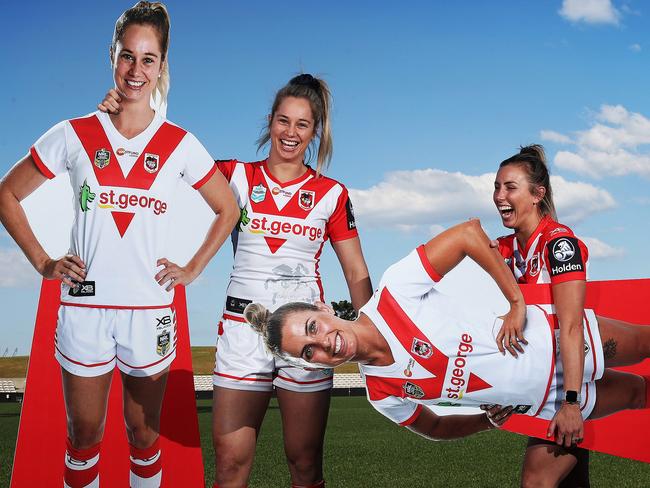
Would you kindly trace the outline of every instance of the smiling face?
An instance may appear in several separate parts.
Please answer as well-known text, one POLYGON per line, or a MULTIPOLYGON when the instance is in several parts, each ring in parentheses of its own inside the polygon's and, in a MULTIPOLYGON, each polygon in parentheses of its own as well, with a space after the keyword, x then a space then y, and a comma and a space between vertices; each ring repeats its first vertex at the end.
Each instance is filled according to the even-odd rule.
POLYGON ((327 312, 307 310, 293 313, 286 318, 282 330, 282 342, 281 347, 282 351, 294 357, 303 359, 316 366, 334 367, 356 358, 359 345, 358 338, 353 323, 339 318, 327 312))
POLYGON ((544 194, 544 187, 537 188, 536 194, 532 193, 527 174, 523 166, 519 164, 509 164, 499 169, 494 184, 493 200, 501 216, 503 225, 516 231, 524 230, 532 232, 542 218, 538 205, 544 194))
POLYGON ((271 146, 269 159, 274 162, 289 162, 299 164, 303 163, 306 151, 314 135, 315 124, 310 104, 306 98, 289 97, 284 98, 275 111, 270 122, 270 136, 271 146))
POLYGON ((123 36, 115 45, 112 61, 113 65, 115 86, 125 102, 133 102, 148 103, 162 69, 162 53, 158 34, 155 28, 149 25, 132 24, 124 32, 123 36))

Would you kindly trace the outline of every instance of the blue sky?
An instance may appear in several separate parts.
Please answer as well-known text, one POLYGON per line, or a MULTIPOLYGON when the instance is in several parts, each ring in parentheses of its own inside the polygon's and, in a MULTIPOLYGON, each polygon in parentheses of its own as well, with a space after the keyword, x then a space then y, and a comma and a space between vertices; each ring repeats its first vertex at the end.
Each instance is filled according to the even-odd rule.
MULTIPOLYGON (((640 0, 420 2, 332 1, 309 5, 292 2, 197 2, 189 0, 167 2, 173 22, 170 55, 171 81, 168 117, 196 134, 215 158, 262 159, 254 145, 276 90, 300 70, 321 75, 329 82, 334 95, 334 159, 328 174, 350 187, 366 256, 375 283, 386 266, 439 230, 472 216, 479 216, 492 236, 504 235, 491 201, 492 176, 499 162, 514 153, 520 144, 545 143, 553 176, 559 215, 591 247, 591 279, 650 278, 650 264, 645 249, 650 238, 650 61, 649 6, 640 0)), ((67 2, 65 9, 53 1, 30 7, 29 17, 20 3, 8 2, 0 19, 1 52, 4 65, 0 88, 0 173, 5 173, 43 132, 60 120, 90 113, 112 83, 108 52, 114 21, 131 2, 67 2)), ((28 353, 38 293, 38 278, 6 233, 0 229, 0 305, 3 311, 0 351, 28 353)), ((225 248, 188 292, 193 344, 212 345, 232 259, 230 248, 225 248)), ((25 204, 37 232, 53 255, 66 252, 70 203, 63 180, 40 190, 25 204)), ((347 292, 331 249, 323 258, 322 268, 328 299, 346 299, 347 292)), ((184 245, 172 256, 181 261, 189 251, 184 245)))

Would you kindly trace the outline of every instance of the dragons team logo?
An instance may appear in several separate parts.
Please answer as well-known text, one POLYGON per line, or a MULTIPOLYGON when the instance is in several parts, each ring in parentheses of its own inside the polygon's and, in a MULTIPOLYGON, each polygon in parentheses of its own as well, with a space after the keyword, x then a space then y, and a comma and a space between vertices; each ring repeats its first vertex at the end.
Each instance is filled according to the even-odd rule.
POLYGON ((575 255, 575 250, 572 244, 569 240, 565 238, 561 238, 555 242, 552 251, 554 256, 557 260, 561 262, 565 262, 571 259, 575 255))
POLYGON ((150 173, 154 173, 158 171, 159 167, 159 155, 150 153, 145 153, 144 158, 144 169, 150 173))
POLYGON ((308 190, 299 190, 299 206, 304 210, 310 210, 313 208, 315 199, 315 192, 308 190))
POLYGON ((88 184, 87 185, 87 180, 84 180, 83 184, 80 188, 79 195, 79 201, 82 212, 85 212, 89 210, 89 205, 94 199, 96 195, 92 193, 90 188, 88 184))
POLYGON ((94 164, 97 168, 102 169, 106 167, 110 162, 110 158, 111 154, 107 149, 102 148, 95 151, 94 164))
POLYGON ((530 266, 529 273, 531 276, 535 276, 539 273, 540 269, 540 265, 539 254, 535 254, 531 259, 530 262, 530 266))
POLYGON ((267 192, 267 188, 262 184, 258 184, 260 185, 255 186, 252 188, 251 197, 250 197, 253 202, 258 203, 262 202, 265 198, 267 192))
POLYGON ((426 359, 432 356, 433 352, 431 345, 428 342, 415 338, 414 337, 411 348, 411 353, 415 354, 420 357, 426 359))
POLYGON ((406 396, 412 398, 419 399, 424 398, 425 394, 422 388, 418 385, 407 381, 403 385, 403 390, 406 396))

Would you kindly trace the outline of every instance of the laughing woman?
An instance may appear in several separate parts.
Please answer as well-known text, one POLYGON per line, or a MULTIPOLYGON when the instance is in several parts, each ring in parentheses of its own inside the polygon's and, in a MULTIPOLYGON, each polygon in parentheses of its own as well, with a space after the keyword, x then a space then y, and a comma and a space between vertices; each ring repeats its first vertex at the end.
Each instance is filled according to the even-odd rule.
MULTIPOLYGON (((493 199, 505 227, 514 230, 513 234, 498 239, 499 250, 518 282, 524 284, 551 284, 555 304, 548 310, 557 317, 559 328, 557 332, 564 369, 557 373, 563 375, 564 399, 556 416, 556 425, 561 434, 582 436, 583 425, 580 413, 581 399, 586 393, 581 387, 585 357, 585 339, 582 326, 582 317, 585 297, 588 250, 584 243, 576 237, 569 227, 557 222, 550 177, 543 148, 539 145, 529 145, 501 163, 495 179, 493 199)), ((528 441, 522 471, 522 486, 536 486, 589 487, 589 451, 575 446, 559 445, 555 442, 531 437, 528 441)), ((497 339, 504 349, 522 348, 515 339, 510 347, 511 337, 517 333, 504 328, 497 339)))

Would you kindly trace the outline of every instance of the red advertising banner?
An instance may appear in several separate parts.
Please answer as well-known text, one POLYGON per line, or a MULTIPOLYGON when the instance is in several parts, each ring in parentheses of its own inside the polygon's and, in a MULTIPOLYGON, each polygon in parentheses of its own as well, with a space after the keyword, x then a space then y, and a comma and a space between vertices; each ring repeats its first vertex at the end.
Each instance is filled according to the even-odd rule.
MULTIPOLYGON (((54 356, 54 338, 59 304, 60 282, 43 280, 31 350, 10 488, 62 487, 66 433, 66 418, 62 392, 60 367, 54 356)), ((163 463, 162 487, 204 487, 204 476, 193 381, 185 292, 184 287, 178 286, 175 291, 175 305, 177 316, 177 354, 170 370, 162 410, 160 438, 163 463)), ((115 369, 109 400, 105 431, 100 454, 100 478, 102 486, 129 486, 129 452, 122 411, 122 392, 120 374, 115 369)))
MULTIPOLYGON (((584 441, 580 446, 588 449, 646 462, 650 462, 650 410, 625 411, 602 419, 585 422, 585 432, 584 441)), ((637 324, 650 325, 650 278, 637 280, 603 281, 587 282, 586 307, 594 310, 597 315, 637 324)), ((547 421, 524 416, 516 415, 504 425, 507 430, 540 438, 546 438, 547 421)), ((551 285, 521 285, 526 302, 530 304, 545 304, 552 303, 551 285)), ((616 369, 650 376, 650 359, 634 366, 616 369)))

